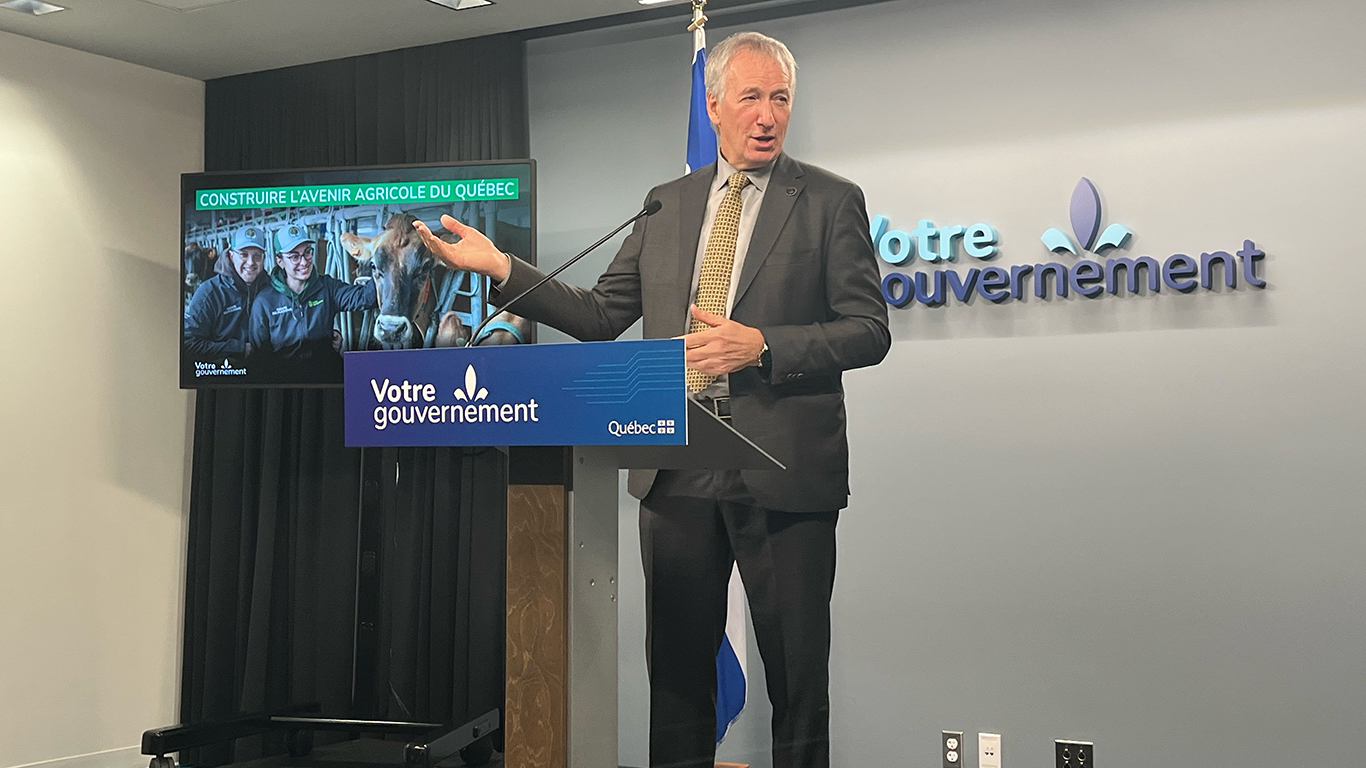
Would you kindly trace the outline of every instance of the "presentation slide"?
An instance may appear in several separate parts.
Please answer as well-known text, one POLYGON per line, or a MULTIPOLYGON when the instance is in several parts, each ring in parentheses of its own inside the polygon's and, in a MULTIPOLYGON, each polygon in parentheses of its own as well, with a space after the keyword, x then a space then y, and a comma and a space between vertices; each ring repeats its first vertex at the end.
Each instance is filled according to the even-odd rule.
MULTIPOLYGON (((341 354, 352 350, 433 348, 463 344, 471 331, 490 315, 487 280, 474 274, 446 269, 422 244, 412 225, 420 219, 440 237, 455 240, 440 222, 443 214, 480 229, 501 249, 535 263, 534 163, 511 162, 298 171, 185 174, 182 178, 182 388, 241 386, 339 386, 342 382, 341 354)), ((516 335, 519 329, 495 322, 491 327, 516 335)))

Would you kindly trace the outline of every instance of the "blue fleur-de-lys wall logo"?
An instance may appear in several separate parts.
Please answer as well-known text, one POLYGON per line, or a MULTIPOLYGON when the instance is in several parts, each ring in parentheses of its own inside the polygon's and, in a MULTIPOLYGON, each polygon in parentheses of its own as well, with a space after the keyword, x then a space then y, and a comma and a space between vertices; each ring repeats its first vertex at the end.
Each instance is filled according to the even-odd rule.
MULTIPOLYGON (((1096 254, 1108 248, 1122 246, 1133 233, 1121 223, 1112 223, 1101 233, 1102 206, 1098 190, 1088 178, 1082 177, 1074 188, 1070 206, 1070 216, 1073 232, 1082 249, 1096 254)), ((1074 255, 1080 255, 1075 244, 1068 235, 1056 228, 1050 228, 1041 235, 1042 242, 1052 252, 1068 251, 1074 255)))

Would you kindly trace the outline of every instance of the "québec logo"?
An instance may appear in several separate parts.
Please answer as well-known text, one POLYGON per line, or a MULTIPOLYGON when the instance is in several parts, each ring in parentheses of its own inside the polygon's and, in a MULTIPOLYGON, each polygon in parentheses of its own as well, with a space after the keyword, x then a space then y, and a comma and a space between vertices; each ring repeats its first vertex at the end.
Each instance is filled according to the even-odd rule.
MULTIPOLYGON (((1112 256, 1101 261, 1087 257, 1126 246, 1134 233, 1125 225, 1114 221, 1102 231, 1102 204, 1095 183, 1083 176, 1072 191, 1070 217, 1075 241, 1056 227, 1045 230, 1040 239, 1051 253, 1067 252, 1081 258, 1069 264, 1053 261, 1043 263, 972 267, 965 271, 925 268, 909 273, 894 271, 883 275, 882 295, 892 307, 905 307, 917 303, 932 307, 946 304, 951 297, 964 304, 972 300, 974 293, 994 304, 1025 300, 1030 293, 1042 301, 1065 299, 1071 294, 1094 299, 1105 293, 1117 296, 1156 295, 1164 288, 1184 294, 1196 289, 1215 290, 1216 281, 1236 290, 1240 276, 1249 287, 1264 288, 1268 283, 1257 271, 1257 262, 1265 255, 1251 239, 1245 239, 1236 254, 1224 249, 1192 255, 1175 252, 1160 262, 1150 255, 1112 256)), ((933 260, 951 259, 953 238, 977 233, 990 234, 990 250, 976 253, 965 236, 964 249, 984 262, 999 254, 995 229, 988 226, 930 228, 923 219, 917 233, 926 239, 920 245, 922 259, 931 260, 924 252, 937 236, 940 245, 933 260)), ((883 260, 895 266, 909 260, 911 236, 888 228, 887 216, 875 216, 871 224, 871 235, 883 260)))
POLYGON ((643 435, 653 435, 674 434, 677 427, 674 419, 660 419, 654 422, 641 422, 637 420, 632 420, 624 423, 616 420, 609 421, 607 425, 608 432, 615 437, 643 435))
MULTIPOLYGON (((1084 250, 1098 253, 1108 248, 1123 246, 1133 233, 1121 223, 1112 223, 1097 237, 1101 220, 1102 206, 1098 190, 1089 178, 1082 177, 1073 191, 1070 208, 1070 217, 1074 234, 1084 250)), ((1050 228, 1043 233, 1041 240, 1050 251, 1057 252, 1064 250, 1078 256, 1078 252, 1066 234, 1055 228, 1050 228)))

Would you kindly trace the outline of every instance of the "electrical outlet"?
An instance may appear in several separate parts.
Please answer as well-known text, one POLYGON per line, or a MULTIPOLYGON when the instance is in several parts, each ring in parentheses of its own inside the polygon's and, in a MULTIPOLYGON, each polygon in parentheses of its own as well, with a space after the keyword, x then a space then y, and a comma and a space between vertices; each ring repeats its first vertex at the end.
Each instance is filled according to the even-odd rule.
POLYGON ((1001 768, 1001 734, 978 733, 978 768, 1001 768))
POLYGON ((941 731, 941 752, 943 764, 943 768, 963 768, 963 731, 941 731))
POLYGON ((1055 740, 1055 762, 1056 768, 1094 768, 1094 745, 1090 742, 1063 740, 1055 740))

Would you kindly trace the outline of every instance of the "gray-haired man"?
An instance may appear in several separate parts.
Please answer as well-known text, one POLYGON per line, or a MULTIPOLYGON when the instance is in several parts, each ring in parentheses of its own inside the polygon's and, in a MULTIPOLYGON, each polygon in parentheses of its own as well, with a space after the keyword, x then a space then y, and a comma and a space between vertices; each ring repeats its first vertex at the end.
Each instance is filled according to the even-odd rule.
MULTIPOLYGON (((829 765, 828 666, 836 520, 848 497, 848 466, 841 372, 881 361, 890 347, 887 316, 862 193, 853 183, 782 154, 795 83, 795 63, 784 44, 756 33, 738 33, 713 48, 707 66, 708 110, 717 131, 721 157, 718 163, 652 189, 646 200, 662 202, 660 214, 640 220, 593 290, 552 281, 518 303, 519 313, 583 340, 614 339, 643 315, 646 339, 686 335, 690 386, 700 401, 787 465, 787 471, 632 471, 629 488, 641 501, 640 525, 647 594, 647 658, 650 663, 651 703, 650 765, 711 768, 715 752, 715 657, 724 632, 728 575, 737 562, 747 591, 773 709, 774 766, 781 768, 829 765)), ((463 239, 452 246, 419 227, 430 249, 448 264, 493 276, 504 299, 517 295, 541 277, 536 268, 500 252, 478 231, 445 216, 442 224, 463 239)))

